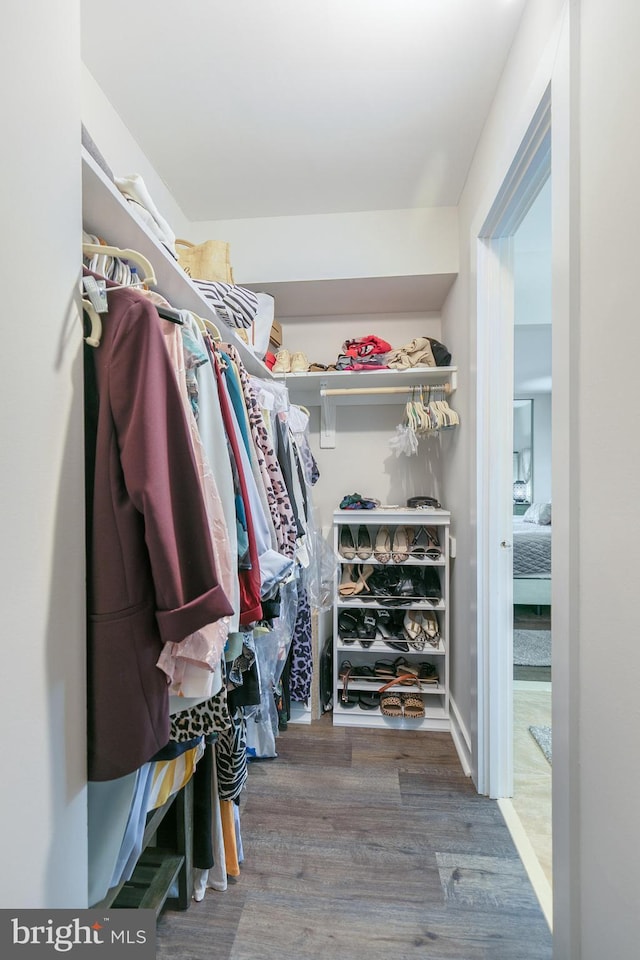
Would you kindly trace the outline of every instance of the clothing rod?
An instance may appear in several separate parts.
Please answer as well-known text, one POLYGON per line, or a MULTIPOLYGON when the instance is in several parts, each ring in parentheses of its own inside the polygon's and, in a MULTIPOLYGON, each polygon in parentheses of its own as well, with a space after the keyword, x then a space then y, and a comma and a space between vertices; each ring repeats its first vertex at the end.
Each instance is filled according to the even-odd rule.
POLYGON ((346 389, 321 388, 320 393, 321 397, 361 395, 400 394, 405 394, 421 390, 429 390, 442 391, 446 393, 451 393, 451 384, 447 382, 442 384, 425 384, 417 386, 395 387, 356 388, 346 389))

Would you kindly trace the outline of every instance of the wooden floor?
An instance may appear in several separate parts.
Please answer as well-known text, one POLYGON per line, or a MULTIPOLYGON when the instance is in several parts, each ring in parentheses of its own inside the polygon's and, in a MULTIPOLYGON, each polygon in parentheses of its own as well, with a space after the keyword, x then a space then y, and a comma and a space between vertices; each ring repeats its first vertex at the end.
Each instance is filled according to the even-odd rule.
POLYGON ((513 732, 514 754, 514 791, 512 802, 548 883, 552 886, 552 767, 529 731, 529 725, 551 726, 551 684, 516 683, 514 691, 514 727, 513 732))
POLYGON ((479 796, 461 769, 449 734, 333 728, 327 715, 312 725, 292 725, 277 738, 277 759, 252 763, 241 810, 242 836, 245 860, 239 880, 222 893, 208 890, 205 899, 182 913, 163 913, 158 923, 157 960, 493 960, 536 960, 552 956, 551 936, 496 802, 479 796))

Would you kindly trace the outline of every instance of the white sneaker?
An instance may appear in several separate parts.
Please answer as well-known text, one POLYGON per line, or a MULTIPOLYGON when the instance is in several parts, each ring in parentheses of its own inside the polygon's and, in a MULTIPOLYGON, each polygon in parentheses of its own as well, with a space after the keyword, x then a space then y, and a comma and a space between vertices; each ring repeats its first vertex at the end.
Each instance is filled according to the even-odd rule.
POLYGON ((287 373, 291 372, 291 357, 289 351, 285 349, 280 349, 276 355, 276 360, 272 369, 272 373, 287 373))
POLYGON ((291 358, 291 362, 290 369, 292 373, 297 372, 307 372, 309 369, 309 362, 305 353, 301 352, 294 352, 291 358))

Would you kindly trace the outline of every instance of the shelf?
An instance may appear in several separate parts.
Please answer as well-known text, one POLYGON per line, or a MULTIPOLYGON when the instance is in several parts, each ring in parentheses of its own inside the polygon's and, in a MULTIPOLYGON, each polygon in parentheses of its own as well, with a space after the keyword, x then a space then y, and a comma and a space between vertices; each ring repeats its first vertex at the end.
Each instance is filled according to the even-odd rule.
POLYGON ((441 567, 446 565, 444 558, 438 560, 422 559, 408 559, 400 563, 390 562, 383 563, 373 557, 363 560, 359 558, 349 560, 339 555, 338 559, 341 564, 368 564, 396 569, 400 567, 407 566, 430 567, 428 566, 441 567))
POLYGON ((82 155, 83 226, 88 233, 103 239, 108 243, 140 252, 148 259, 153 267, 157 282, 154 289, 177 309, 186 309, 214 322, 225 340, 236 347, 246 368, 251 375, 266 379, 273 379, 271 372, 232 328, 222 322, 191 280, 165 248, 132 213, 131 206, 113 183, 109 179, 83 146, 82 155))
POLYGON ((113 909, 152 909, 158 918, 168 898, 169 893, 184 863, 184 857, 158 848, 149 848, 141 854, 130 880, 124 884, 112 905, 113 909))
POLYGON ((336 640, 336 650, 360 654, 386 653, 390 659, 399 656, 417 656, 423 659, 433 656, 444 655, 446 652, 446 647, 442 639, 437 647, 427 646, 422 650, 412 649, 408 651, 399 651, 387 646, 383 641, 373 641, 370 647, 365 648, 360 646, 360 639, 356 638, 352 643, 345 643, 343 639, 336 640))
POLYGON ((449 367, 415 367, 407 369, 392 369, 353 371, 329 371, 274 374, 274 378, 283 381, 287 387, 291 396, 296 398, 304 396, 306 405, 320 405, 322 401, 322 390, 341 390, 348 391, 342 395, 331 397, 339 405, 362 404, 398 404, 402 402, 402 394, 360 394, 352 391, 363 389, 376 389, 401 388, 407 399, 413 388, 423 386, 436 386, 449 383, 453 392, 457 385, 457 366, 449 367))
POLYGON ((377 602, 371 599, 365 600, 359 595, 354 598, 337 598, 336 603, 337 607, 352 608, 360 608, 372 610, 383 609, 423 610, 442 611, 446 609, 446 605, 444 600, 440 600, 436 605, 424 601, 412 600, 411 603, 383 603, 377 602))
POLYGON ((335 523, 357 525, 355 524, 402 526, 430 526, 445 525, 449 523, 451 516, 451 512, 441 508, 412 508, 396 505, 394 506, 380 506, 370 510, 338 509, 334 510, 333 517, 335 523))
POLYGON ((414 367, 407 370, 392 369, 356 371, 329 371, 283 374, 274 374, 275 378, 285 383, 291 400, 298 405, 321 406, 320 447, 325 448, 335 448, 336 407, 340 405, 403 404, 410 399, 412 390, 421 386, 439 387, 448 383, 450 391, 455 391, 457 384, 457 367, 414 367))
MULTIPOLYGON (((362 593, 355 596, 340 596, 338 590, 341 566, 352 563, 366 565, 369 561, 340 559, 334 590, 333 616, 334 638, 333 722, 337 725, 421 730, 450 730, 449 711, 449 616, 448 612, 450 523, 450 512, 439 507, 428 510, 416 508, 384 506, 368 510, 334 510, 333 515, 333 549, 338 552, 342 529, 346 525, 366 524, 372 527, 384 525, 390 527, 428 525, 438 527, 442 553, 440 560, 409 560, 400 564, 371 561, 371 566, 386 567, 395 570, 402 566, 438 568, 437 578, 442 592, 441 600, 434 604, 423 598, 417 598, 409 602, 400 597, 374 599, 370 594, 362 593), (340 700, 343 684, 339 677, 341 663, 349 660, 357 674, 358 668, 371 667, 379 659, 393 663, 398 661, 412 664, 431 663, 438 675, 438 682, 431 684, 417 682, 386 687, 388 692, 421 694, 425 705, 425 718, 386 717, 377 709, 362 709, 357 702, 344 708, 340 700), (347 633, 345 629, 357 629, 344 623, 343 609, 373 614, 380 610, 400 610, 399 620, 412 611, 431 611, 436 612, 440 636, 435 647, 426 643, 423 649, 395 650, 379 633, 373 642, 347 633)), ((350 676, 348 680, 349 693, 360 694, 379 693, 386 684, 385 677, 350 676)))
POLYGON ((450 722, 446 710, 443 706, 428 706, 428 701, 425 705, 425 718, 409 718, 401 717, 395 718, 384 716, 379 709, 364 710, 357 706, 349 708, 344 708, 334 704, 332 721, 334 726, 349 726, 384 729, 446 731, 450 731, 450 722))
MULTIPOLYGON (((409 685, 405 684, 401 685, 397 684, 384 692, 418 693, 426 695, 445 695, 445 687, 440 683, 438 684, 423 685, 420 689, 415 684, 409 685)), ((382 678, 378 678, 375 682, 371 682, 349 678, 348 691, 375 693, 379 692, 380 687, 384 686, 386 681, 382 678)), ((340 694, 343 686, 340 681, 337 688, 337 698, 340 699, 340 694)))

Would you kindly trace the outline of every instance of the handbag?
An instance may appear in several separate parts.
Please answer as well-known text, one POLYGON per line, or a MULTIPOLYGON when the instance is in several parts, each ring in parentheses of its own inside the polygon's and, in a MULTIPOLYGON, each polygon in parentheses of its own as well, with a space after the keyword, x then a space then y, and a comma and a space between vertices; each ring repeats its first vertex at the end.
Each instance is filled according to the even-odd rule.
POLYGON ((440 509, 442 504, 435 498, 427 496, 416 496, 407 499, 407 508, 431 508, 440 509))
POLYGON ((175 244, 179 264, 192 279, 223 282, 233 284, 233 273, 230 262, 229 244, 225 241, 215 240, 209 240, 199 244, 195 244, 183 239, 176 239, 175 244))

